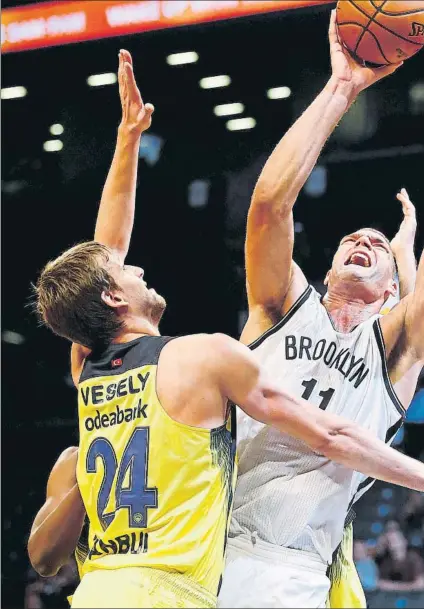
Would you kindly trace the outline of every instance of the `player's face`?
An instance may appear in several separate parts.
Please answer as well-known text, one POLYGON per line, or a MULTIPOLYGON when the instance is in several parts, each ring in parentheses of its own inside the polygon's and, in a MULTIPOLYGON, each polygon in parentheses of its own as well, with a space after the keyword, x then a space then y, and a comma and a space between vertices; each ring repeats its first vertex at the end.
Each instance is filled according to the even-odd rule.
POLYGON ((369 286, 382 295, 387 291, 393 291, 393 278, 394 260, 390 245, 383 235, 369 229, 362 229, 343 238, 333 259, 333 263, 329 276, 330 281, 352 282, 352 286, 358 285, 369 286))
POLYGON ((108 270, 119 287, 123 298, 128 304, 128 314, 150 318, 157 322, 160 320, 166 307, 166 303, 163 297, 158 294, 153 288, 149 288, 144 279, 144 271, 142 268, 129 265, 123 265, 111 258, 108 263, 108 270))

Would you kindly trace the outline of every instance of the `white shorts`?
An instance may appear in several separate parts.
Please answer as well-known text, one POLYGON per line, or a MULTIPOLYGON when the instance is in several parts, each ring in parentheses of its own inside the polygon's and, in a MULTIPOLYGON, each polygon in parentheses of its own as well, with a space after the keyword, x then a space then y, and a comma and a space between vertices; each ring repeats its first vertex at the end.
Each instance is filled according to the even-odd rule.
POLYGON ((327 566, 319 557, 312 554, 292 549, 277 547, 258 539, 254 540, 245 536, 228 539, 227 550, 227 558, 223 581, 218 600, 218 607, 227 609, 238 608, 325 608, 331 581, 326 577, 327 566))

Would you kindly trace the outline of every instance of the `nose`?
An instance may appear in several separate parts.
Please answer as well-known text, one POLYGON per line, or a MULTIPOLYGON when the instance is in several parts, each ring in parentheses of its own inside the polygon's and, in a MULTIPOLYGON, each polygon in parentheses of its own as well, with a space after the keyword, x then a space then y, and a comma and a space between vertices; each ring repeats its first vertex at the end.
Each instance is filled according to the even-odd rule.
POLYGON ((142 278, 144 274, 144 269, 143 269, 139 267, 132 267, 132 270, 135 275, 139 278, 142 278))
POLYGON ((372 249, 372 245, 370 240, 368 236, 366 235, 362 235, 357 239, 356 244, 357 245, 361 245, 371 250, 372 249))

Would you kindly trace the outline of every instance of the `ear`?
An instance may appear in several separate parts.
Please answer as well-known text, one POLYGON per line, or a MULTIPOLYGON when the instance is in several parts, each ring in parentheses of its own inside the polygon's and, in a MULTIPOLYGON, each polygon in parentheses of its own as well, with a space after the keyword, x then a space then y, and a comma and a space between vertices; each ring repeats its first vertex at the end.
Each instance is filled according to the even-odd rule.
POLYGON ((325 278, 323 283, 324 283, 325 286, 327 286, 329 282, 330 271, 328 271, 325 278))
POLYGON ((104 290, 101 295, 101 297, 104 303, 113 308, 117 308, 130 305, 125 298, 122 292, 117 290, 104 290))
POLYGON ((390 296, 396 296, 397 292, 397 285, 396 281, 392 281, 389 287, 386 291, 386 294, 385 299, 386 299, 390 296))

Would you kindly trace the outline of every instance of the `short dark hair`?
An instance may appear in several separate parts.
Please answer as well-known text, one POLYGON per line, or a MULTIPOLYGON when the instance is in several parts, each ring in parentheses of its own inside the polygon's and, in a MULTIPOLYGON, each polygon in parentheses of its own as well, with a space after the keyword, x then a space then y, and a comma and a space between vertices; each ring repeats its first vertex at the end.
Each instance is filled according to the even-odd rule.
POLYGON ((123 323, 118 317, 115 311, 103 301, 101 295, 104 290, 120 288, 105 267, 111 253, 107 247, 99 243, 92 241, 79 244, 62 253, 58 258, 47 263, 41 272, 35 288, 36 300, 36 308, 39 318, 56 334, 89 348, 104 347, 122 330, 123 323))

